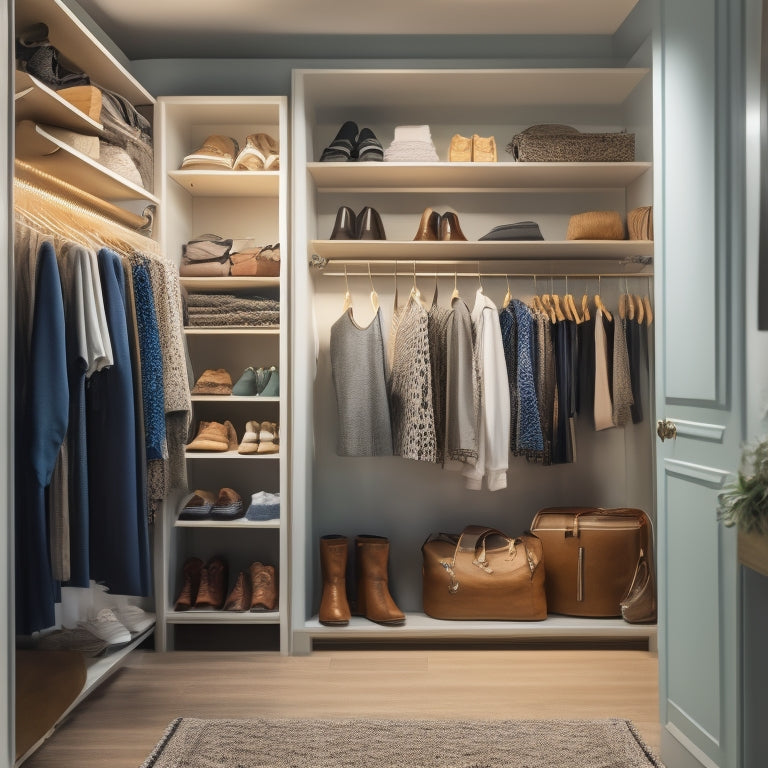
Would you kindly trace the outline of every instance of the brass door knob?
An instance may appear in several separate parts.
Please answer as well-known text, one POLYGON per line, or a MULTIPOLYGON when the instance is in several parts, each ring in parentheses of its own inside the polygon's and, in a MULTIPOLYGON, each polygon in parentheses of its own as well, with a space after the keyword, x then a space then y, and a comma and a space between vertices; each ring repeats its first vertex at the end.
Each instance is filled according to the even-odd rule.
POLYGON ((677 428, 673 421, 665 419, 657 422, 657 434, 662 442, 666 439, 675 439, 677 434, 677 428))

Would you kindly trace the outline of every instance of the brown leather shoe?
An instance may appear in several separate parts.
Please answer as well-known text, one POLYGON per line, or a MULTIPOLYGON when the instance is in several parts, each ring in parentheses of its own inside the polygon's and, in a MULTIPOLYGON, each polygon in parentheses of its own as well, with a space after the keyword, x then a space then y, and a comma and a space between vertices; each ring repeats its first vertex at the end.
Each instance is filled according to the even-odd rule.
POLYGON ((348 550, 348 541, 346 537, 338 535, 329 535, 320 537, 320 554, 323 589, 318 618, 321 624, 332 626, 344 626, 349 623, 350 615, 350 609, 346 593, 346 570, 348 550))
POLYGON ((440 234, 439 239, 442 241, 466 241, 467 239, 464 235, 460 227, 458 217, 454 212, 447 212, 440 217, 440 234))
POLYGON ((251 610, 257 610, 261 608, 271 611, 276 609, 277 602, 277 598, 275 570, 273 566, 269 565, 265 565, 259 562, 255 562, 249 567, 249 571, 252 593, 250 606, 251 610))
POLYGON ((224 423, 200 421, 198 432, 193 441, 186 446, 186 451, 200 451, 223 452, 237 449, 238 444, 236 431, 230 421, 225 421, 224 423))
POLYGON ((220 557, 212 557, 201 571, 200 586, 195 604, 195 609, 209 609, 218 610, 222 608, 224 604, 228 582, 228 566, 227 561, 220 557))
POLYGON ((184 583, 175 603, 174 610, 179 611, 189 610, 194 604, 197 598, 201 577, 201 570, 203 567, 203 562, 200 558, 194 557, 190 557, 184 562, 183 569, 184 583))
POLYGON ((358 583, 358 612, 370 620, 383 625, 402 625, 405 621, 405 615, 400 611, 390 594, 388 587, 389 540, 383 537, 362 535, 355 538, 355 542, 358 583))
POLYGON ((228 611, 234 611, 242 612, 250 610, 252 595, 250 576, 242 570, 238 575, 234 586, 225 603, 224 609, 228 611))
POLYGON ((426 208, 422 215, 417 233, 413 239, 415 241, 435 241, 440 239, 439 230, 440 232, 440 215, 435 211, 430 208, 426 208))

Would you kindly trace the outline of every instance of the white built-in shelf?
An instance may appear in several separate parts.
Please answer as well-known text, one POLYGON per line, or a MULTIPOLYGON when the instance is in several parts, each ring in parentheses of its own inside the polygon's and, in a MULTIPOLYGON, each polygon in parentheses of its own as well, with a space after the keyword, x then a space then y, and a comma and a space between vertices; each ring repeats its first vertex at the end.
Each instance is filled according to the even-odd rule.
POLYGON ((236 171, 218 170, 175 170, 168 173, 171 178, 193 196, 202 197, 277 197, 279 193, 279 171, 252 171, 240 170, 236 171))
POLYGON ((655 624, 630 624, 621 619, 603 619, 557 616, 552 615, 542 621, 450 621, 434 619, 422 613, 406 613, 406 622, 401 626, 381 626, 362 617, 352 617, 347 627, 333 627, 321 625, 316 616, 306 622, 298 632, 321 639, 351 640, 356 639, 453 639, 457 641, 551 639, 584 640, 627 640, 648 639, 650 643, 655 643, 657 629, 655 624))
POLYGON ((275 460, 280 458, 280 453, 262 454, 240 454, 235 450, 222 452, 210 451, 187 451, 186 456, 187 460, 207 460, 214 459, 262 461, 263 460, 275 460))
MULTIPOLYGON (((513 125, 518 124, 521 107, 558 105, 563 106, 602 106, 621 105, 649 72, 648 68, 614 68, 486 69, 427 70, 345 70, 340 78, 326 70, 300 70, 304 85, 304 98, 308 113, 317 108, 329 108, 353 105, 358 109, 373 108, 389 115, 393 110, 407 109, 416 114, 424 114, 425 110, 448 109, 477 123, 488 122, 489 117, 513 125)), ((497 141, 503 149, 506 139, 497 136, 497 141)))
POLYGON ((166 622, 172 624, 280 624, 280 611, 248 611, 242 612, 218 610, 204 610, 174 611, 172 607, 166 613, 166 622))
POLYGON ((23 0, 15 5, 15 22, 17 35, 35 23, 42 22, 48 25, 50 42, 76 68, 84 72, 102 87, 120 94, 136 105, 154 104, 154 99, 128 71, 127 61, 115 48, 113 52, 92 32, 86 19, 78 17, 62 0, 23 0))
POLYGON ((280 331, 279 327, 274 326, 264 327, 223 326, 208 326, 204 327, 200 326, 186 326, 184 329, 186 335, 279 335, 280 331))
POLYGON ((191 395, 192 402, 212 402, 225 403, 240 402, 252 404, 267 403, 276 403, 280 401, 279 395, 272 397, 268 396, 264 397, 259 395, 249 396, 225 395, 191 395))
POLYGON ((144 200, 158 205, 160 200, 148 191, 110 170, 47 131, 45 127, 25 119, 16 125, 16 157, 55 177, 68 181, 86 192, 106 200, 144 200))
POLYGON ((320 191, 349 192, 430 192, 434 191, 457 192, 495 192, 514 190, 526 190, 548 192, 564 188, 575 189, 624 188, 647 172, 653 165, 648 162, 600 163, 525 163, 521 162, 465 163, 439 162, 435 163, 345 162, 312 162, 306 166, 320 191))
POLYGON ((184 520, 176 519, 174 527, 197 528, 238 529, 280 529, 280 520, 276 519, 264 521, 252 521, 245 518, 239 518, 239 519, 228 521, 208 519, 200 520, 184 520))
POLYGON ((192 277, 180 276, 180 282, 189 292, 212 291, 225 291, 244 290, 264 288, 278 288, 281 282, 279 277, 204 277, 192 277))
POLYGON ((15 74, 14 97, 15 121, 29 120, 39 123, 53 125, 87 135, 96 135, 102 131, 102 125, 61 97, 58 93, 27 73, 16 70, 15 74))
POLYGON ((640 272, 646 275, 653 256, 653 242, 634 240, 612 241, 600 240, 537 241, 401 241, 315 240, 310 242, 310 256, 317 256, 330 262, 379 261, 465 263, 476 266, 479 261, 503 261, 524 264, 543 274, 553 268, 561 272, 564 264, 569 270, 581 270, 590 263, 599 263, 605 269, 619 264, 627 273, 640 272))

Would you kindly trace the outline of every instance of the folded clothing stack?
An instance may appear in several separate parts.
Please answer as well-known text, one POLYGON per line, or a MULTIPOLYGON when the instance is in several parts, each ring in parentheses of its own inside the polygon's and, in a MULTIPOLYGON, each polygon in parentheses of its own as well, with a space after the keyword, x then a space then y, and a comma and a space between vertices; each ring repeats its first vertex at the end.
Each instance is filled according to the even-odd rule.
POLYGON ((246 519, 254 521, 262 521, 280 518, 280 493, 270 493, 263 491, 252 494, 251 503, 245 514, 246 519))
POLYGON ((203 277, 228 276, 230 271, 230 253, 233 243, 232 239, 225 239, 213 234, 203 234, 185 244, 182 249, 182 258, 179 270, 180 276, 191 277, 203 277))
POLYGON ((390 162, 415 162, 419 163, 438 162, 439 158, 433 143, 429 126, 424 124, 419 126, 396 126, 394 130, 394 138, 391 144, 384 152, 384 160, 390 162))
POLYGON ((253 295, 244 296, 228 294, 191 293, 186 296, 186 311, 189 326, 218 327, 245 326, 275 326, 279 324, 280 314, 280 301, 253 295))
POLYGON ((230 255, 230 275, 237 276, 277 277, 280 273, 280 244, 251 247, 243 249, 230 255))

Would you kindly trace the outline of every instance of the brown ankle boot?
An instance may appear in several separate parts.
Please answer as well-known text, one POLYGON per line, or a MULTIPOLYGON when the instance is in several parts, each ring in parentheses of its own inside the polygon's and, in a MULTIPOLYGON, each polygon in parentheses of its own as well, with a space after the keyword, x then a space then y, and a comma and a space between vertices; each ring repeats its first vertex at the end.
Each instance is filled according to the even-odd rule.
POLYGON ((228 563, 220 557, 212 557, 201 571, 200 586, 194 608, 201 609, 211 609, 218 610, 223 607, 228 583, 228 563))
POLYGON ((277 597, 275 571, 274 567, 270 565, 265 565, 259 562, 255 562, 250 566, 249 571, 252 593, 250 608, 254 610, 261 608, 271 611, 276 609, 277 602, 277 597))
POLYGON ((385 625, 402 625, 405 621, 405 616, 399 609, 389 593, 387 572, 389 553, 389 541, 385 537, 360 535, 355 541, 358 581, 358 612, 370 620, 385 625))
POLYGON ((235 585, 232 590, 225 603, 224 609, 228 611, 236 611, 241 612, 250 610, 251 604, 251 584, 249 575, 242 570, 237 577, 235 585))
POLYGON ((190 557, 184 562, 183 569, 184 583, 176 601, 174 608, 175 611, 182 611, 189 610, 194 604, 197 598, 199 589, 203 562, 200 558, 194 557, 190 557))
POLYGON ((328 535, 320 538, 320 555, 323 584, 323 592, 318 617, 321 624, 333 626, 344 626, 349 623, 350 615, 350 609, 346 594, 346 570, 348 547, 348 538, 338 535, 328 535))

